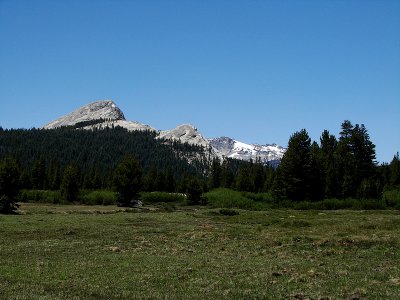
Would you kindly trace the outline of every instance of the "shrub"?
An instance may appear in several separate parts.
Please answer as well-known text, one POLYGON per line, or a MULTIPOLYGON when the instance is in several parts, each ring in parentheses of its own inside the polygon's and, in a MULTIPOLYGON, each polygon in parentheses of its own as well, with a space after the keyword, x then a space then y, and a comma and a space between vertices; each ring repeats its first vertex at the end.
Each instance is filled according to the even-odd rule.
POLYGON ((96 191, 91 191, 84 193, 81 197, 81 201, 83 204, 90 205, 115 205, 117 201, 116 200, 116 196, 114 192, 106 190, 94 190, 96 191))
POLYGON ((218 188, 220 189, 215 189, 205 194, 207 198, 209 203, 214 207, 223 208, 236 208, 250 210, 262 210, 267 208, 267 206, 261 202, 257 202, 243 196, 242 192, 238 192, 230 189, 222 188, 218 188))
POLYGON ((239 215, 239 212, 237 211, 236 210, 223 208, 224 209, 220 209, 219 212, 219 213, 223 215, 230 216, 239 215))
POLYGON ((28 202, 47 203, 51 203, 55 204, 62 203, 64 202, 61 195, 60 191, 42 190, 23 190, 20 195, 20 200, 24 202, 28 202))
POLYGON ((186 200, 186 196, 183 194, 176 193, 160 192, 142 192, 140 195, 140 199, 145 203, 150 203, 167 202, 165 203, 171 202, 175 202, 184 203, 186 200))
POLYGON ((397 208, 395 209, 400 209, 400 189, 395 189, 391 190, 388 190, 383 192, 382 199, 386 204, 387 206, 397 208))
POLYGON ((171 204, 172 203, 161 202, 160 205, 160 209, 163 211, 168 212, 172 212, 176 210, 176 209, 175 205, 171 204))

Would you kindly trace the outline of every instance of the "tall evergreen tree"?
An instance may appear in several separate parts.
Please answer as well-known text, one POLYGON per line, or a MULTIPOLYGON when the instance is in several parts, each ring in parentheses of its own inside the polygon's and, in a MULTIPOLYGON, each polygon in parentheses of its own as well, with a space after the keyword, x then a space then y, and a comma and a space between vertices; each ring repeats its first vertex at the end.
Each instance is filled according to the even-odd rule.
POLYGON ((76 201, 78 200, 79 187, 80 181, 79 171, 78 167, 77 167, 73 165, 68 165, 65 169, 64 171, 62 180, 61 185, 61 194, 65 200, 69 202, 76 201))
POLYGON ((263 191, 265 184, 265 179, 266 179, 265 175, 265 171, 260 158, 257 158, 255 163, 253 165, 253 170, 252 174, 253 180, 254 192, 258 193, 263 191))
POLYGON ((279 169, 280 169, 282 184, 281 192, 283 193, 282 197, 297 201, 305 200, 309 198, 311 185, 310 183, 311 159, 311 141, 307 132, 304 128, 303 130, 295 133, 290 137, 287 150, 284 155, 279 169))
POLYGON ((31 178, 33 188, 41 190, 46 188, 46 164, 43 158, 41 158, 35 162, 32 169, 31 178))
POLYGON ((130 155, 126 155, 122 160, 117 166, 114 172, 113 181, 114 185, 117 195, 117 199, 120 205, 125 206, 130 206, 132 200, 135 200, 141 188, 142 173, 142 169, 137 160, 130 155))
POLYGON ((325 178, 324 174, 323 161, 321 152, 322 152, 320 148, 316 142, 313 142, 311 146, 311 150, 310 173, 310 182, 309 199, 315 201, 324 199, 325 193, 325 178))
POLYGON ((251 171, 251 166, 246 164, 242 164, 239 170, 238 176, 236 178, 236 188, 240 191, 254 192, 254 184, 252 180, 251 171))
POLYGON ((321 146, 320 148, 322 168, 322 172, 321 176, 323 177, 324 185, 324 196, 327 198, 331 198, 339 196, 339 189, 337 177, 337 173, 335 159, 335 153, 337 146, 337 141, 335 136, 330 134, 328 130, 324 130, 321 136, 320 141, 321 146))
POLYGON ((369 135, 364 125, 357 125, 353 126, 350 121, 347 120, 342 123, 342 130, 340 133, 340 137, 336 152, 336 159, 338 163, 338 176, 340 181, 342 192, 342 196, 347 197, 365 196, 365 187, 366 181, 373 177, 376 170, 375 157, 375 145, 370 140, 369 135), (362 182, 364 186, 362 195, 359 195, 362 182))
POLYGON ((221 186, 227 188, 231 188, 233 184, 235 175, 231 167, 228 159, 224 159, 222 163, 221 170, 221 186))
POLYGON ((209 179, 209 188, 212 189, 217 188, 221 186, 222 178, 222 171, 221 162, 219 158, 218 157, 214 157, 212 161, 209 179))
POLYGON ((15 160, 11 158, 6 158, 0 162, 0 213, 10 213, 18 208, 16 201, 17 196, 20 188, 19 181, 20 174, 19 173, 19 169, 15 160))
POLYGON ((399 153, 397 153, 394 157, 390 164, 390 185, 393 187, 400 187, 400 162, 399 153))

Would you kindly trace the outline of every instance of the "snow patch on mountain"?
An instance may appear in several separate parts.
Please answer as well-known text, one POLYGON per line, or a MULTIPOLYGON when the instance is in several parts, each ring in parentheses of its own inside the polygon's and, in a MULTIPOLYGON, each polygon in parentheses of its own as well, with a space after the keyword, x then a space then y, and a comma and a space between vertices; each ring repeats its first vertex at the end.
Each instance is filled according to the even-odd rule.
POLYGON ((135 121, 127 121, 123 113, 112 100, 100 100, 88 104, 43 126, 44 129, 51 129, 66 126, 76 126, 76 128, 91 130, 96 129, 112 128, 119 126, 125 128, 130 131, 143 130, 153 131, 157 132, 157 138, 178 141, 189 144, 203 146, 207 152, 211 157, 230 158, 255 161, 259 158, 263 164, 267 164, 274 165, 282 159, 286 149, 275 144, 260 145, 258 144, 249 144, 227 137, 223 137, 211 139, 206 139, 193 125, 187 124, 180 125, 173 129, 159 131, 148 125, 135 121))
POLYGON ((271 162, 280 161, 285 153, 286 149, 282 147, 275 144, 260 145, 258 144, 249 144, 238 141, 228 137, 221 137, 219 138, 209 139, 210 144, 215 150, 218 153, 223 157, 245 160, 249 161, 251 159, 254 161, 260 159, 263 164, 267 164, 271 162))

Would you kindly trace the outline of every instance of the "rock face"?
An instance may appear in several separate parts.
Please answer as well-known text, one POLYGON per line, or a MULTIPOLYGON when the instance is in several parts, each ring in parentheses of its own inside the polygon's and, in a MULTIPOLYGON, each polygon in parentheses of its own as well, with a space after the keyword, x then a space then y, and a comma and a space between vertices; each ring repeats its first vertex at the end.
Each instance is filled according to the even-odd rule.
POLYGON ((209 141, 211 145, 215 150, 218 153, 224 157, 239 159, 244 160, 251 160, 255 161, 260 158, 263 164, 267 164, 274 165, 281 160, 286 150, 286 149, 282 147, 275 144, 269 145, 248 144, 232 139, 228 137, 219 137, 221 138, 210 139, 209 141))
POLYGON ((212 139, 207 139, 193 126, 189 124, 184 124, 170 130, 159 131, 147 125, 134 121, 127 121, 123 113, 112 100, 100 100, 81 107, 78 109, 43 126, 46 130, 60 127, 77 125, 77 128, 84 129, 97 129, 110 128, 119 126, 125 128, 130 131, 141 130, 157 131, 157 138, 179 141, 185 143, 203 146, 207 152, 213 157, 222 157, 233 158, 243 160, 254 160, 261 159, 262 163, 275 166, 280 162, 286 149, 275 144, 269 145, 247 144, 238 141, 228 137, 223 137, 212 139))
POLYGON ((160 132, 158 137, 161 138, 174 140, 179 141, 183 143, 187 143, 195 145, 200 145, 209 149, 210 145, 209 141, 202 136, 195 127, 189 124, 183 124, 171 130, 167 130, 161 131, 160 132))
POLYGON ((151 127, 134 121, 126 121, 123 113, 112 100, 99 100, 81 107, 74 111, 51 122, 43 126, 44 129, 52 129, 64 126, 71 126, 79 123, 100 120, 104 120, 93 124, 80 127, 86 129, 101 128, 121 126, 131 131, 136 130, 155 130, 151 127))

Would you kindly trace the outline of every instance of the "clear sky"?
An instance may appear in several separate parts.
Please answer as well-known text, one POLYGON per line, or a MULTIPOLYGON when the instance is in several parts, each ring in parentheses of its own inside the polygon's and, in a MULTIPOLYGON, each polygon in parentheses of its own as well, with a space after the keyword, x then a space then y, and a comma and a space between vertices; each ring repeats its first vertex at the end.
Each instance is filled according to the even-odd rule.
POLYGON ((342 121, 348 119, 353 123, 365 124, 376 149, 378 162, 389 162, 400 148, 400 0, 258 0, 131 0, 75 0, 62 1, 0 0, 0 125, 4 128, 25 128, 38 127, 87 103, 101 99, 113 99, 128 119, 148 124, 158 129, 170 129, 182 123, 192 123, 207 137, 227 136, 249 143, 275 143, 286 146, 291 133, 306 128, 312 140, 318 140, 324 128, 338 136, 342 121))

